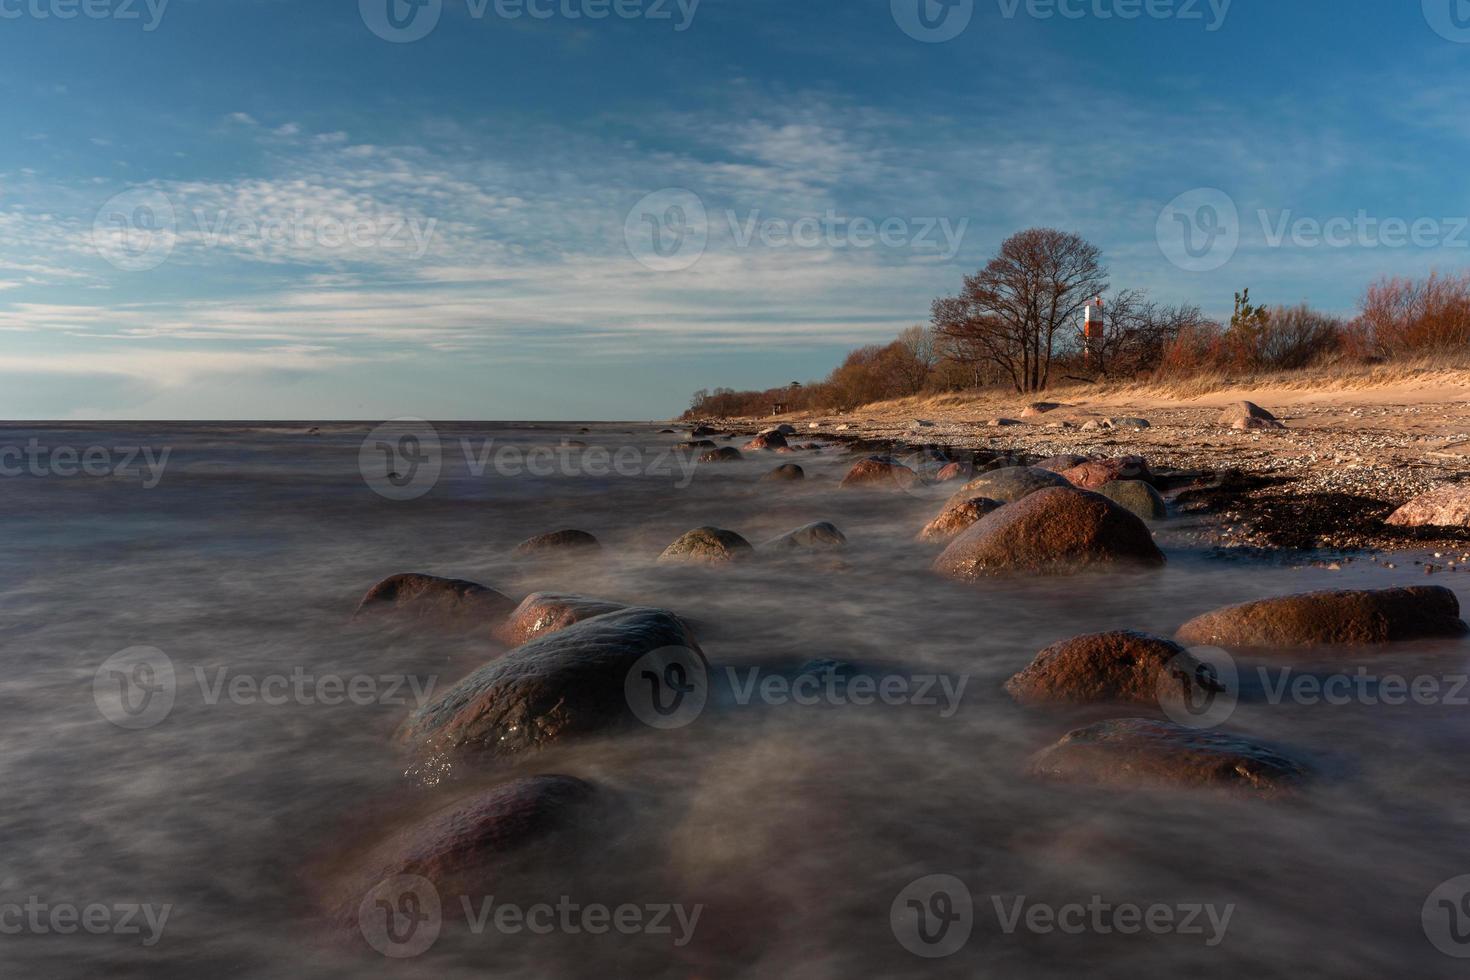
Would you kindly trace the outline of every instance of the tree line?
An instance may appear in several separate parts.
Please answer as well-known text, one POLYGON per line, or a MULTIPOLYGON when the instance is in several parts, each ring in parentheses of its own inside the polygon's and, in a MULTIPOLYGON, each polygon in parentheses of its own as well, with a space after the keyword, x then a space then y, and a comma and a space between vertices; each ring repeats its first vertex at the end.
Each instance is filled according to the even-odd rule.
POLYGON ((891 342, 853 349, 824 380, 758 391, 700 390, 693 395, 689 417, 765 415, 779 404, 789 411, 849 411, 863 404, 923 394, 1008 387, 1021 395, 1040 392, 1059 379, 1087 382, 1177 378, 1216 373, 1234 374, 1301 369, 1335 362, 1367 364, 1426 354, 1465 351, 1470 343, 1470 273, 1417 279, 1385 278, 1368 287, 1356 316, 1348 321, 1301 306, 1256 306, 1246 288, 1235 296, 1234 312, 1228 324, 1209 319, 1195 305, 1158 303, 1141 289, 1113 288, 1098 248, 1076 234, 1036 227, 1009 237, 982 270, 965 278, 957 294, 934 300, 929 323, 911 326, 891 342), (1083 336, 1084 308, 1096 299, 1094 334, 1083 336))

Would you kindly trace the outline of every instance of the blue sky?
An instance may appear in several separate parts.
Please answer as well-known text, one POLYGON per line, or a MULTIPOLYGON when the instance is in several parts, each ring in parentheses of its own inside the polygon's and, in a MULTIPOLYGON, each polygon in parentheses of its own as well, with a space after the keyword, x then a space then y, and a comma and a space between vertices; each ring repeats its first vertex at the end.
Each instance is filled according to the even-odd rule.
POLYGON ((1114 282, 1227 315, 1234 290, 1248 285, 1258 302, 1311 303, 1347 315, 1375 276, 1470 268, 1470 118, 1461 95, 1470 43, 1470 2, 1218 0, 822 0, 437 0, 396 10, 417 41, 396 41, 380 0, 0 0, 0 380, 0 416, 11 418, 657 418, 680 412, 699 387, 762 387, 824 375, 850 346, 889 339, 982 264, 1008 233, 1036 224, 1076 230, 1103 248, 1114 282), (940 41, 918 39, 920 2, 940 41))

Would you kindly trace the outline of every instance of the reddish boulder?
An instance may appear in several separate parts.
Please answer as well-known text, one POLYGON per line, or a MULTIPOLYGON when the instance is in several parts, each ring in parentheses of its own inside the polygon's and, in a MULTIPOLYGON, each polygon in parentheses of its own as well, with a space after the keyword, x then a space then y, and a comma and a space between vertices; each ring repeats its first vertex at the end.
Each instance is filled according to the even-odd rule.
POLYGON ((600 543, 596 537, 587 532, 575 529, 564 529, 535 536, 523 542, 513 550, 512 558, 542 557, 553 554, 572 552, 579 553, 601 549, 600 543))
POLYGON ((479 626, 492 626, 502 620, 515 606, 514 601, 501 593, 473 582, 414 573, 391 576, 372 587, 360 601, 354 616, 362 616, 386 613, 448 625, 479 626))
POLYGON ((799 481, 805 479, 805 471, 799 464, 782 464, 761 477, 763 481, 781 482, 788 481, 799 481))
POLYGON ((1459 636, 1466 632, 1455 593, 1439 585, 1375 590, 1331 590, 1259 600, 1223 608, 1196 617, 1179 628, 1175 638, 1188 645, 1209 645, 1241 649, 1293 648, 1332 645, 1360 645, 1421 638, 1459 636))
POLYGON ((497 636, 509 646, 518 646, 540 635, 564 629, 585 619, 628 608, 625 604, 568 593, 538 592, 527 596, 511 614, 506 622, 497 632, 497 636))
POLYGON ((913 470, 889 458, 874 456, 870 456, 854 464, 844 478, 841 484, 843 488, 864 487, 884 489, 910 489, 920 481, 917 475, 913 470))
POLYGON ((917 540, 923 542, 947 542, 967 529, 981 518, 1004 505, 1000 501, 989 498, 977 496, 960 499, 951 499, 940 513, 918 533, 917 540))
POLYGON ((1054 487, 1039 490, 982 518, 954 540, 936 560, 933 568, 949 578, 970 581, 989 576, 1017 573, 1068 574, 1092 568, 1132 564, 1140 566, 1160 566, 1166 561, 1142 520, 1101 495, 1071 488, 1054 487))
POLYGON ((1099 723, 1072 731, 1031 759, 1031 774, 1054 780, 1104 786, 1212 788, 1247 796, 1278 796, 1291 794, 1309 775, 1308 767, 1270 747, 1250 739, 1216 731, 1185 727, 1167 722, 1142 719, 1122 719, 1099 723))
POLYGON ((1087 462, 1087 457, 1075 454, 1062 454, 1049 457, 1034 464, 1036 468, 1047 470, 1059 474, 1087 462))
POLYGON ((1069 486, 1068 480, 1057 474, 1037 467, 1021 466, 1009 466, 988 471, 968 481, 955 496, 969 498, 981 496, 1007 503, 1014 502, 1042 489, 1069 486))
MULTIPOLYGON (((1159 704, 1162 696, 1185 692, 1183 685, 1194 687, 1210 682, 1200 663, 1181 646, 1168 639, 1134 631, 1115 631, 1078 636, 1054 644, 1039 652, 1032 664, 1006 681, 1005 688, 1012 698, 1023 704, 1117 702, 1159 704)), ((1224 689, 1216 684, 1211 691, 1218 692, 1224 689)))
POLYGON ((1470 484, 1457 484, 1438 487, 1412 499, 1401 506, 1386 519, 1386 523, 1393 526, 1414 527, 1426 526, 1470 528, 1470 484))
POLYGON ((1236 429, 1267 428, 1285 428, 1272 413, 1249 401, 1242 400, 1231 404, 1223 409, 1218 419, 1219 424, 1228 425, 1236 429))
POLYGON ((745 444, 742 448, 747 451, 760 450, 772 450, 788 448, 788 443, 784 435, 776 431, 769 431, 760 434, 745 444))
POLYGON ((968 480, 973 474, 973 466, 965 462, 956 461, 948 463, 940 468, 935 475, 934 480, 938 483, 950 482, 956 480, 968 480))
POLYGON ((744 458, 738 449, 733 447, 725 446, 707 452, 699 457, 699 462, 710 463, 734 461, 744 458))
POLYGON ((704 526, 687 532, 671 543, 659 557, 659 562, 725 562, 748 557, 753 550, 749 542, 736 532, 709 526, 704 526))
POLYGON ((1095 489, 1114 481, 1139 480, 1152 483, 1153 477, 1144 458, 1139 456, 1125 456, 1111 459, 1089 461, 1062 472, 1061 475, 1074 485, 1084 489, 1095 489))

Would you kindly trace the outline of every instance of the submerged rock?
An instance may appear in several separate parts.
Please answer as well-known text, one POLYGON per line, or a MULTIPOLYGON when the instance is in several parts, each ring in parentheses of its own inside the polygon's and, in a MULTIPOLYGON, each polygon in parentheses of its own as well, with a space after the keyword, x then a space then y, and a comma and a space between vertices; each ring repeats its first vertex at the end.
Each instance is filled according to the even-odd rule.
POLYGON ((1097 567, 1131 564, 1146 567, 1162 566, 1165 560, 1142 521, 1107 498, 1097 494, 1067 487, 1043 488, 984 517, 952 541, 934 563, 935 570, 948 577, 969 582, 987 576, 1017 573, 1068 574, 1097 567))
POLYGON ((1135 480, 1109 481, 1095 491, 1107 497, 1144 520, 1163 520, 1167 515, 1167 507, 1163 498, 1154 487, 1142 481, 1135 480))
POLYGON ((362 616, 389 613, 417 619, 469 626, 492 626, 502 620, 515 606, 514 601, 500 592, 467 580, 450 579, 419 573, 393 575, 373 586, 360 601, 354 616, 362 616))
POLYGON ((805 479, 805 471, 799 464, 787 463, 776 467, 762 477, 762 481, 799 481, 805 479))
POLYGON ((741 452, 733 447, 725 446, 707 452, 699 457, 699 462, 710 463, 735 461, 743 458, 741 452))
POLYGON ((599 615, 537 638, 472 673, 439 698, 415 711, 400 730, 399 740, 439 757, 462 752, 510 755, 543 747, 568 736, 588 734, 629 723, 635 717, 624 693, 629 672, 644 654, 665 648, 684 648, 703 665, 704 657, 684 623, 672 613, 659 609, 632 607, 599 615))
POLYGON ((1082 635, 1052 645, 1041 651, 1030 665, 1010 678, 1004 686, 1013 699, 1022 704, 1159 703, 1164 696, 1221 692, 1224 686, 1210 683, 1208 674, 1198 669, 1202 665, 1180 645, 1166 638, 1126 630, 1082 635))
POLYGON ((1376 590, 1329 590, 1260 600, 1226 607, 1198 616, 1180 627, 1175 638, 1188 645, 1212 645, 1238 649, 1311 647, 1330 645, 1360 645, 1421 638, 1460 636, 1466 632, 1455 593, 1438 585, 1376 590))
POLYGON ((1292 793, 1309 774, 1307 766, 1258 741, 1211 730, 1189 728, 1167 722, 1135 718, 1107 721, 1074 730, 1032 758, 1030 769, 1033 775, 1063 781, 1097 785, 1213 788, 1253 796, 1274 796, 1292 793))
POLYGON ((585 552, 591 550, 600 550, 601 546, 597 538, 588 532, 575 529, 564 529, 534 536, 519 544, 512 552, 512 556, 518 558, 537 557, 555 553, 576 552, 585 552))
POLYGON ((669 545, 659 557, 659 562, 724 562, 748 557, 752 550, 750 543, 736 532, 709 526, 705 526, 686 532, 669 545))
POLYGON ((1020 466, 1009 466, 984 473, 968 481, 955 496, 967 498, 984 497, 1007 503, 1014 502, 1042 489, 1069 486, 1068 481, 1060 475, 1038 467, 1020 466))
POLYGON ((569 593, 538 592, 527 596, 510 615, 506 622, 497 632, 498 637, 509 646, 518 646, 540 635, 559 631, 586 619, 627 608, 626 604, 569 593))
POLYGON ((714 435, 719 431, 709 426, 701 424, 695 427, 691 432, 691 437, 696 439, 714 435))
POLYGON ((889 458, 876 456, 870 456, 854 464, 843 479, 841 486, 845 488, 856 487, 871 487, 908 490, 919 482, 919 476, 912 470, 889 458))
POLYGON ((1060 474, 1076 487, 1092 490, 1114 481, 1135 480, 1151 482, 1153 478, 1145 459, 1141 456, 1132 455, 1115 458, 1087 461, 1060 474))
POLYGON ((1003 506, 1001 502, 987 497, 975 496, 951 499, 940 513, 918 533, 917 540, 924 542, 946 542, 963 532, 983 517, 1003 506))
POLYGON ((1386 523, 1393 526, 1414 527, 1428 526, 1470 528, 1470 484, 1458 484, 1438 487, 1410 500, 1398 508, 1386 519, 1386 523))
POLYGON ((763 550, 777 551, 786 550, 830 551, 844 548, 847 543, 846 538, 836 526, 828 522, 815 522, 803 526, 766 542, 761 546, 763 550))

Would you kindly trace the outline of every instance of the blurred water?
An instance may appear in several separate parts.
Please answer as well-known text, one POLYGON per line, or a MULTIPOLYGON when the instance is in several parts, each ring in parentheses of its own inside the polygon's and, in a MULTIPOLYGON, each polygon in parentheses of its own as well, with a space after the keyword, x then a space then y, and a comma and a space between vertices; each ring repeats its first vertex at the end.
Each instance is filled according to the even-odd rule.
MULTIPOLYGON (((1441 881, 1470 872, 1470 722, 1462 705, 1240 705, 1226 728, 1285 745, 1323 773, 1299 802, 1261 803, 1182 793, 1119 793, 1040 785, 1022 776, 1026 756, 1075 725, 1075 718, 1019 710, 999 687, 1048 643, 1081 632, 1127 627, 1168 633, 1189 616, 1224 603, 1312 588, 1423 583, 1421 569, 1356 562, 1339 571, 1208 557, 1161 533, 1171 563, 1161 573, 965 586, 929 574, 934 549, 912 543, 947 491, 880 494, 837 490, 850 458, 838 449, 700 468, 686 487, 678 470, 635 476, 477 476, 459 453, 459 438, 529 448, 573 437, 610 450, 635 445, 648 461, 680 439, 644 425, 441 426, 445 470, 431 492, 413 501, 385 500, 365 483, 357 458, 367 425, 143 425, 5 427, 0 445, 147 446, 170 454, 156 487, 134 472, 102 477, 21 474, 0 479, 0 629, 6 665, 1 677, 0 904, 171 905, 162 935, 0 934, 3 976, 971 976, 1304 975, 1463 975, 1461 962, 1434 949, 1421 926, 1421 906, 1441 881), (410 782, 391 736, 410 704, 210 703, 197 678, 407 675, 443 690, 499 651, 483 642, 347 624, 356 600, 374 581, 403 570, 474 579, 515 597, 547 587, 666 607, 689 619, 715 665, 836 659, 966 676, 965 696, 952 716, 920 706, 721 706, 689 729, 582 740, 433 791, 410 782), (666 936, 449 934, 419 959, 392 961, 337 936, 319 917, 318 896, 353 848, 439 801, 509 775, 564 771, 609 786, 623 810, 593 841, 540 854, 507 877, 507 890, 530 900, 704 905, 694 943, 676 949, 666 936), (1005 933, 993 906, 1022 895, 1035 902, 1232 903, 1225 940, 1209 947, 1200 935, 1005 933), (851 546, 835 559, 770 558, 712 570, 660 567, 653 558, 682 531, 711 523, 758 542, 815 519, 836 522, 851 546), (890 930, 889 905, 911 880, 939 872, 960 878, 975 898, 975 933, 954 956, 929 961, 906 952, 890 930), (173 710, 155 727, 127 731, 102 717, 93 680, 106 658, 137 645, 164 651, 180 678, 173 710), (511 563, 507 552, 526 536, 563 527, 585 528, 604 541, 603 557, 549 565, 511 563), (804 484, 760 484, 759 475, 788 460, 807 467, 804 484)), ((1470 670, 1467 644, 1442 641, 1293 661, 1301 668, 1453 676, 1470 670)), ((1459 575, 1434 578, 1467 598, 1459 575)))

